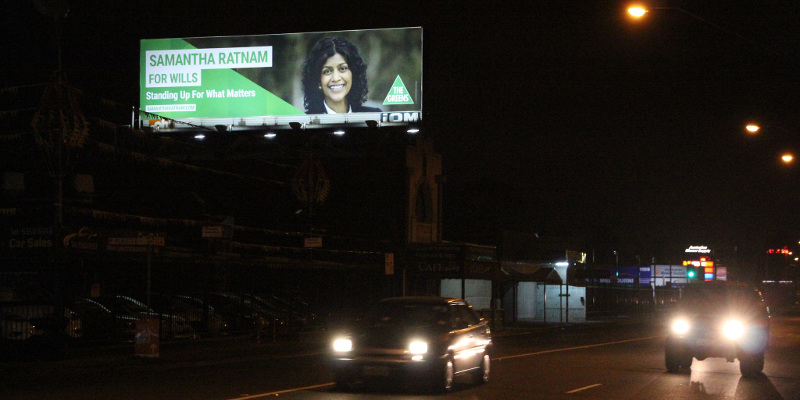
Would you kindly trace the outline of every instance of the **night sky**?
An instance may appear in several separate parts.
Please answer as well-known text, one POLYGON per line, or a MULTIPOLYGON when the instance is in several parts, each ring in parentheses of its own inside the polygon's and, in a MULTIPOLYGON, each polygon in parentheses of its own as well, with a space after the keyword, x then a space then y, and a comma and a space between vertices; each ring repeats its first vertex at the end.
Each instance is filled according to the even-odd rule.
MULTIPOLYGON (((377 1, 368 2, 256 1, 218 2, 198 8, 191 2, 138 1, 134 2, 74 1, 63 25, 64 67, 73 85, 124 104, 137 104, 139 40, 145 38, 270 34, 313 31, 422 26, 424 41, 424 121, 427 134, 434 138, 444 159, 446 215, 445 240, 489 241, 495 231, 505 228, 531 232, 579 233, 614 243, 625 256, 660 257, 695 244, 720 249, 763 249, 795 244, 800 236, 800 165, 784 166, 777 161, 777 149, 800 145, 796 132, 800 126, 800 54, 800 5, 795 1, 768 1, 756 8, 735 2, 661 1, 657 5, 671 9, 655 10, 636 23, 625 14, 626 1, 539 2, 437 1, 377 1), (760 137, 746 137, 742 126, 752 120, 765 126, 760 137)), ((57 62, 54 23, 37 11, 33 1, 6 1, 1 87, 46 81, 57 62)))

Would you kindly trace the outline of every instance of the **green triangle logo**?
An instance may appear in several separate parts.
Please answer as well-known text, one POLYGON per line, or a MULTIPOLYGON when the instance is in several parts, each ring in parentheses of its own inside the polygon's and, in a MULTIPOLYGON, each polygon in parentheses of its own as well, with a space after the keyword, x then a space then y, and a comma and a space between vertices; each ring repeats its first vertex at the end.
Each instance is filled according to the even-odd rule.
POLYGON ((384 105, 414 104, 414 103, 400 76, 398 75, 388 93, 382 105, 384 105))

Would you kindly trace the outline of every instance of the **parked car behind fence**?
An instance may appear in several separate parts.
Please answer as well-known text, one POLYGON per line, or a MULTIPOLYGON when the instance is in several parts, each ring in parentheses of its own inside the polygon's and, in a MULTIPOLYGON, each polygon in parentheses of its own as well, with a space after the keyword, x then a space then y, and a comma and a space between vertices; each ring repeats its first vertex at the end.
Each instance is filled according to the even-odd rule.
POLYGON ((11 302, 0 302, 0 359, 57 359, 63 356, 65 341, 80 339, 83 333, 81 320, 73 311, 65 307, 61 307, 61 313, 55 304, 34 301, 13 301, 11 302))
POLYGON ((229 327, 223 316, 208 302, 196 297, 184 295, 167 295, 159 294, 152 297, 152 308, 158 312, 173 315, 186 321, 189 325, 194 333, 201 336, 217 336, 230 334, 229 327))

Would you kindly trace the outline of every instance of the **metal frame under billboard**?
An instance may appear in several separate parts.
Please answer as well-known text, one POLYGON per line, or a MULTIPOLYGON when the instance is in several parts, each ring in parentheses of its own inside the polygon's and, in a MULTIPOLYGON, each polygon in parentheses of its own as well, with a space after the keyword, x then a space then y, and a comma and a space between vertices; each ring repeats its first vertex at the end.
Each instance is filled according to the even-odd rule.
POLYGON ((229 131, 302 124, 303 129, 357 124, 364 126, 365 121, 376 121, 383 125, 408 125, 422 120, 422 27, 402 28, 260 35, 157 39, 141 39, 140 60, 140 121, 142 125, 162 130, 224 127, 229 131), (336 108, 347 112, 335 113, 336 108))

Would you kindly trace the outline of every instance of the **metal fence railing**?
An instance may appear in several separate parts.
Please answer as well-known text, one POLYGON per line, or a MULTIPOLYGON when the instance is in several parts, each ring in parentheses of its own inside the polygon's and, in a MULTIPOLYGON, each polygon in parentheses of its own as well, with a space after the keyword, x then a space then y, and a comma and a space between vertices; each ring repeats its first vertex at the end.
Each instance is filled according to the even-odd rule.
POLYGON ((680 293, 678 288, 665 288, 610 286, 586 286, 587 315, 599 315, 656 313, 669 308, 679 299, 680 293))
POLYGON ((236 293, 227 292, 186 295, 153 295, 149 306, 133 297, 119 295, 72 299, 61 303, 34 301, 0 301, 0 359, 37 358, 58 358, 66 347, 86 347, 106 345, 130 345, 136 341, 137 321, 146 319, 157 320, 158 334, 160 342, 194 339, 198 337, 251 336, 258 340, 298 334, 302 331, 316 329, 319 322, 313 312, 301 300, 277 297, 270 294, 236 293))

